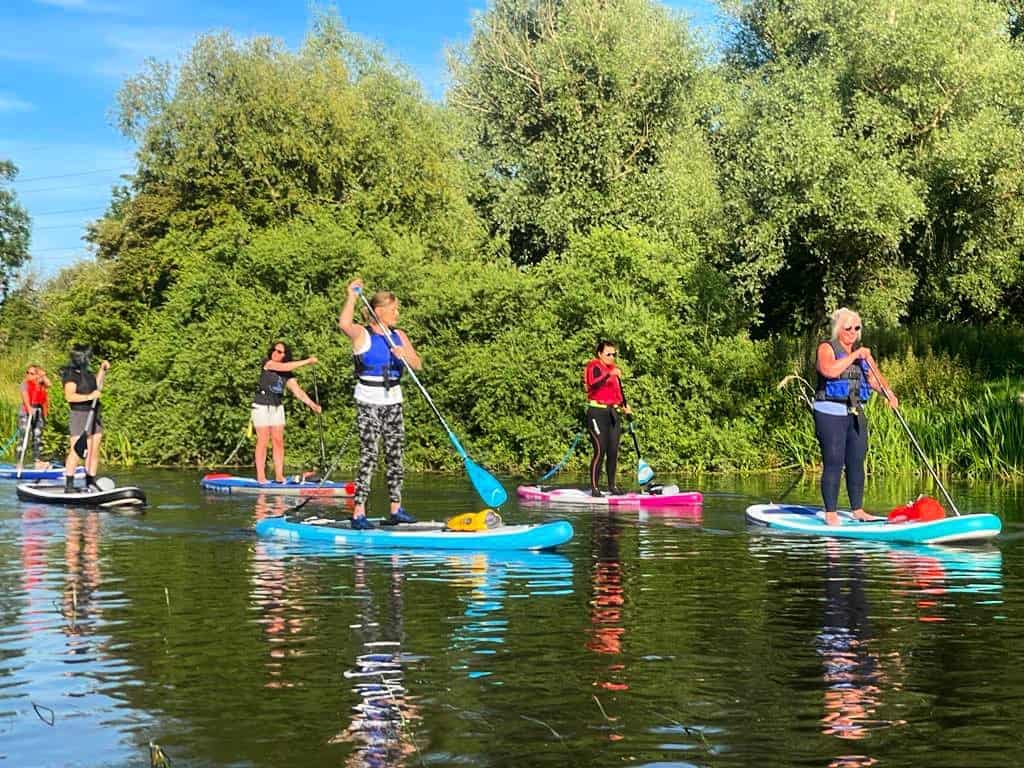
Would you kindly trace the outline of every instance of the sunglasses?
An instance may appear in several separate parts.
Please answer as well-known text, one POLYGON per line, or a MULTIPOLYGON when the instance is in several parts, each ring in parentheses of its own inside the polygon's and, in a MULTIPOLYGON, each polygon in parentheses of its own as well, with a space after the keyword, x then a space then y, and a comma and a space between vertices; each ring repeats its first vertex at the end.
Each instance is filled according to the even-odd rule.
POLYGON ((275 353, 285 354, 285 350, 280 348, 276 348, 272 351, 275 353))
POLYGON ((605 352, 601 354, 604 356, 611 357, 615 357, 617 356, 617 352, 612 351, 614 352, 605 352))
POLYGON ((848 326, 844 327, 845 332, 846 331, 855 331, 859 332, 863 326, 859 325, 855 325, 857 326, 848 326))

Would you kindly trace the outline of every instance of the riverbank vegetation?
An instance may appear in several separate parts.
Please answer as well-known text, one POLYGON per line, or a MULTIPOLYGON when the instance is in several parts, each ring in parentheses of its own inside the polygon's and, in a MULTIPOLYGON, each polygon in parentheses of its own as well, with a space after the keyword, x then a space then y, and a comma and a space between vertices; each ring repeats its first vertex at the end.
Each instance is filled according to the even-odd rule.
MULTIPOLYGON (((1024 471, 1024 409, 1021 405, 1024 202, 1024 59, 1014 15, 991 0, 737 1, 721 55, 713 56, 682 18, 651 0, 497 0, 476 19, 471 40, 451 55, 452 84, 442 104, 429 100, 406 70, 323 12, 298 52, 267 39, 202 36, 177 66, 156 63, 123 84, 117 124, 137 146, 137 169, 88 232, 97 260, 73 266, 45 284, 23 279, 0 306, 5 368, 21 369, 31 352, 55 368, 72 342, 87 342, 114 362, 104 398, 111 459, 215 465, 244 440, 248 405, 263 352, 278 337, 318 359, 329 446, 338 451, 353 431, 352 360, 336 323, 346 284, 354 275, 401 297, 402 324, 425 357, 424 383, 477 460, 495 469, 530 473, 556 462, 580 426, 580 371, 598 338, 615 339, 648 460, 663 470, 746 471, 817 462, 810 415, 775 384, 794 369, 805 375, 828 314, 842 304, 860 309, 866 338, 900 396, 920 442, 946 472, 975 476, 1024 471)), ((454 468, 458 461, 422 400, 410 388, 407 415, 409 465, 426 469, 454 468)), ((872 405, 872 472, 901 472, 918 466, 901 428, 881 404, 872 405)), ((306 409, 291 410, 289 458, 310 462, 317 454, 315 425, 306 409)))

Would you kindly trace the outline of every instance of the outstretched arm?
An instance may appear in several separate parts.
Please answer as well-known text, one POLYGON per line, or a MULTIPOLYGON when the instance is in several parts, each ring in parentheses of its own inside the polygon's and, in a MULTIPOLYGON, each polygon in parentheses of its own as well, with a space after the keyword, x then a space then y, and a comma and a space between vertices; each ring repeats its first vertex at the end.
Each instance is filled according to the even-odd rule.
POLYGON ((366 330, 363 326, 355 323, 354 317, 355 307, 358 300, 357 289, 362 290, 363 282, 359 277, 349 283, 345 302, 339 317, 339 328, 349 337, 354 349, 365 345, 366 330))

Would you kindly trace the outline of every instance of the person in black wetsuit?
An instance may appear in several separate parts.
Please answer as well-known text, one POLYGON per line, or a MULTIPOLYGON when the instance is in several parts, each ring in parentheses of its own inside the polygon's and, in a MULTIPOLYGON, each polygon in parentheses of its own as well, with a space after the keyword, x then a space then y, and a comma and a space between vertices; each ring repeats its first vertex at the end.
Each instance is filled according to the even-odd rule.
POLYGON ((257 479, 258 483, 266 483, 266 457, 268 444, 271 444, 276 483, 284 483, 284 437, 285 415, 282 399, 286 389, 313 411, 319 414, 322 408, 301 389, 292 371, 300 367, 317 363, 317 358, 312 356, 293 362, 290 348, 281 340, 271 345, 263 361, 258 385, 253 399, 251 417, 256 433, 255 460, 257 479))
POLYGON ((602 495, 599 486, 602 462, 605 463, 609 494, 616 495, 623 492, 615 484, 617 465, 618 451, 622 425, 622 414, 630 414, 630 409, 625 404, 620 382, 621 372, 615 363, 617 352, 616 346, 608 340, 600 340, 596 347, 596 357, 587 363, 583 373, 584 385, 588 400, 585 424, 593 446, 593 454, 590 466, 590 483, 591 493, 595 498, 602 495))
POLYGON ((101 403, 97 402, 100 397, 102 384, 110 364, 105 359, 101 362, 99 375, 94 375, 90 370, 92 350, 89 346, 77 345, 71 351, 69 364, 61 370, 64 396, 70 406, 69 429, 71 447, 65 462, 65 492, 74 492, 73 480, 80 459, 73 445, 88 428, 86 458, 86 490, 97 490, 95 483, 98 468, 103 427, 101 403), (93 419, 88 418, 94 409, 93 419))

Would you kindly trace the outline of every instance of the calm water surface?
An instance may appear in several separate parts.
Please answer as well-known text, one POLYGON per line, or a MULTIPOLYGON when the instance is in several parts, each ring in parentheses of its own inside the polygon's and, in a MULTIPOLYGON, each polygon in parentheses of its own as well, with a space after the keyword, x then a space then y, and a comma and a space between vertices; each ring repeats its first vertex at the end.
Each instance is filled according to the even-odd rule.
MULTIPOLYGON (((0 766, 149 766, 149 742, 158 743, 173 766, 872 766, 1008 766, 1024 760, 1018 708, 1024 697, 1023 491, 1017 486, 986 484, 954 488, 963 512, 997 511, 1005 530, 994 546, 967 548, 877 545, 785 538, 746 530, 744 506, 780 494, 788 478, 680 481, 707 494, 704 506, 645 515, 507 505, 506 521, 572 520, 577 537, 556 554, 483 554, 406 553, 361 555, 258 540, 250 533, 255 520, 287 509, 292 500, 202 495, 195 472, 148 471, 119 477, 145 486, 152 504, 142 518, 17 503, 11 484, 0 485, 0 766)), ((463 478, 412 477, 407 485, 408 508, 420 517, 437 519, 480 506, 463 478)), ((889 508, 912 497, 920 486, 909 482, 869 488, 869 508, 889 508)), ((814 484, 804 483, 790 493, 791 500, 815 500, 814 484)))

